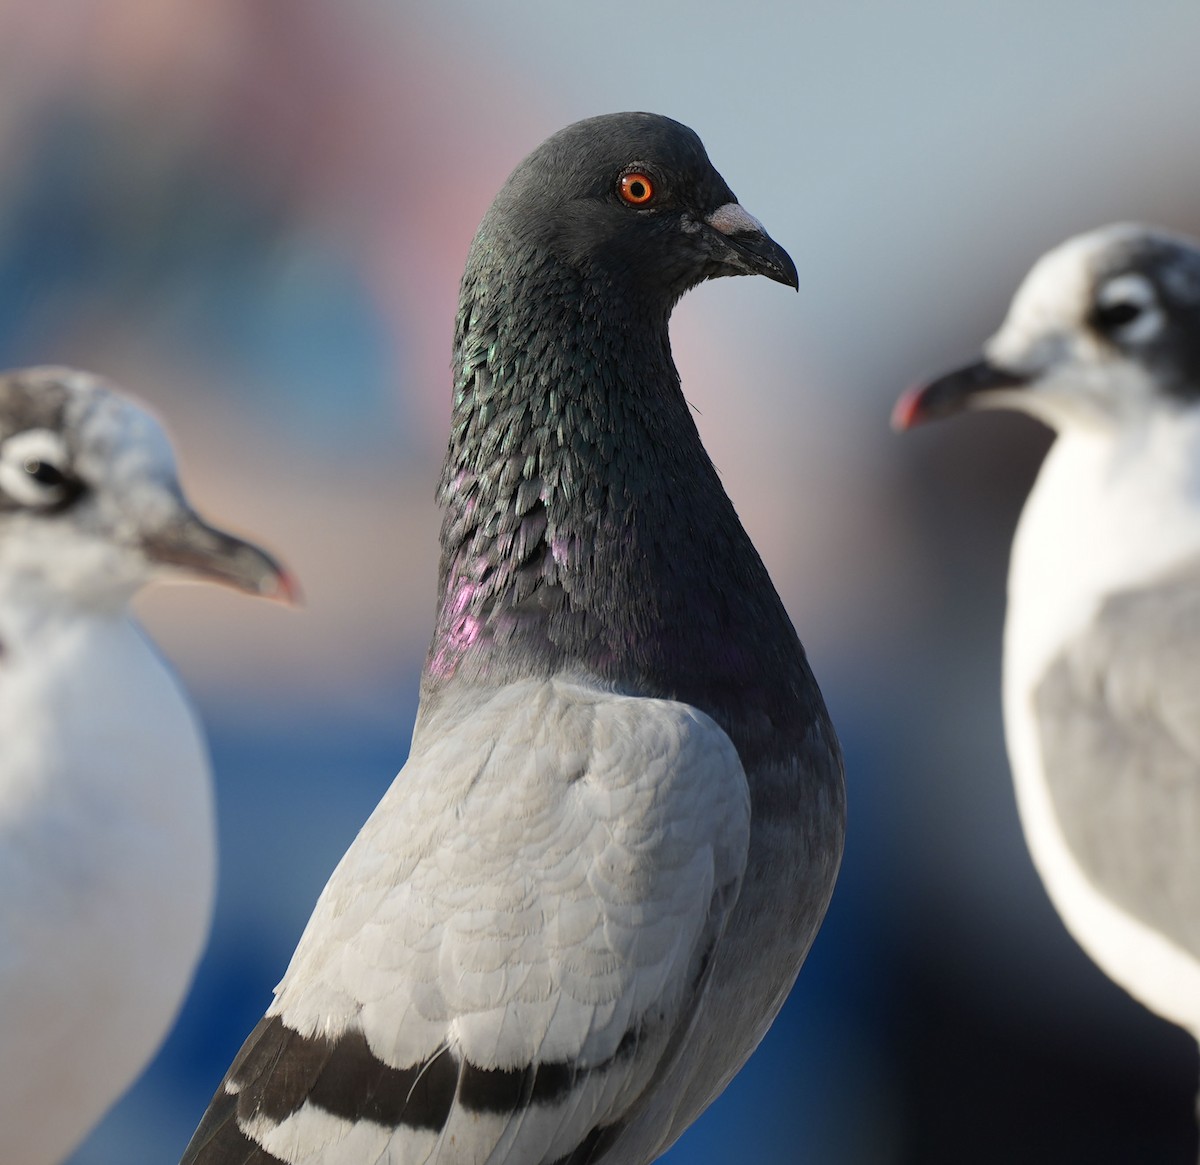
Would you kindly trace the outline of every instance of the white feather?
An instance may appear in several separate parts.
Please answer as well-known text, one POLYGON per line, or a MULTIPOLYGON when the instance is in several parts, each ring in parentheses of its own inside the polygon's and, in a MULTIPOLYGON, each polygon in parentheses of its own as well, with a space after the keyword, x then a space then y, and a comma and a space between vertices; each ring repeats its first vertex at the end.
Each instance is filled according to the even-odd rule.
MULTIPOLYGON (((146 1065, 174 1020, 207 935, 214 888, 215 845, 209 762, 199 727, 183 690, 128 613, 133 594, 162 569, 153 557, 174 538, 203 530, 219 548, 257 555, 264 578, 279 570, 265 555, 200 523, 183 498, 166 434, 152 416, 93 376, 65 369, 37 367, 0 376, 0 1161, 7 1165, 50 1165, 63 1159, 146 1065)), ((197 570, 220 562, 217 550, 197 550, 188 561, 197 570)))
POLYGON ((1152 581, 1200 554, 1200 413, 1149 410, 1142 425, 1108 431, 1066 429, 1053 446, 1022 514, 1013 549, 1005 639, 1004 696, 1005 725, 1020 815, 1033 860, 1055 905, 1074 937, 1104 971, 1152 1010, 1200 1035, 1200 966, 1192 956, 1120 908, 1093 886, 1068 847, 1052 804, 1043 771, 1033 695, 1048 666, 1065 645, 1089 624, 1107 595, 1152 581))
MULTIPOLYGON (((1031 378, 1026 387, 983 395, 980 405, 1020 408, 1043 419, 1059 432, 1023 511, 1013 547, 1005 634, 1003 691, 1006 734, 1022 825, 1036 866, 1069 931, 1104 971, 1150 1008, 1200 1035, 1200 965, 1189 953, 1115 903, 1092 882, 1067 843, 1046 779, 1035 697, 1043 678, 1067 645, 1086 633, 1109 596, 1155 583, 1200 554, 1200 411, 1164 394, 1152 364, 1141 358, 1141 345, 1158 337, 1166 319, 1150 277, 1113 263, 1149 241, 1191 255, 1190 242, 1123 223, 1073 238, 1039 259, 1018 291, 1004 324, 984 349, 993 363, 1031 378), (1090 324, 1093 306, 1129 302, 1143 310, 1107 340, 1090 324)), ((1177 263, 1157 273, 1163 285, 1192 297, 1193 263, 1177 263)))
POLYGON ((142 1069, 173 1022, 207 934, 214 886, 214 828, 206 751, 196 721, 177 682, 129 619, 56 612, 32 624, 0 607, 0 834, 0 1157, 6 1165, 45 1165, 62 1160, 142 1069))

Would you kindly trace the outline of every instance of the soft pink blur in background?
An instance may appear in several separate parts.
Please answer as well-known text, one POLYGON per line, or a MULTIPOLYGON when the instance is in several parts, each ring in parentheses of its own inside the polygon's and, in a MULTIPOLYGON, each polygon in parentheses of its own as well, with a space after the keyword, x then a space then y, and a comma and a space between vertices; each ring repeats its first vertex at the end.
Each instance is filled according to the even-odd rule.
POLYGON ((1200 230, 1199 8, 1158 0, 1138 5, 778 2, 577 5, 446 0, 435 8, 370 0, 6 0, 0 4, 0 360, 77 364, 108 374, 156 406, 175 435, 191 497, 210 515, 266 541, 300 576, 308 604, 299 615, 202 589, 156 588, 139 607, 195 695, 213 734, 222 827, 222 896, 212 947, 178 1030, 146 1078, 74 1159, 75 1165, 175 1160, 240 1039, 260 1012, 330 868, 403 759, 433 610, 437 520, 432 498, 447 422, 450 335, 460 268, 476 224, 507 172, 544 136, 577 117, 624 108, 658 110, 692 125, 740 199, 792 253, 802 276, 798 297, 764 280, 727 280, 688 296, 675 316, 675 354, 707 445, 805 640, 847 746, 851 828, 842 886, 794 1001, 754 1064, 670 1161, 814 1162, 1086 1162, 1186 1159, 1195 1063, 1188 1041, 1128 1001, 1077 952, 1045 902, 1019 836, 1000 733, 998 673, 1004 566, 1013 522, 1046 439, 1029 421, 985 416, 899 439, 886 428, 891 401, 909 382, 972 355, 1034 257, 1069 234, 1123 217, 1200 230))

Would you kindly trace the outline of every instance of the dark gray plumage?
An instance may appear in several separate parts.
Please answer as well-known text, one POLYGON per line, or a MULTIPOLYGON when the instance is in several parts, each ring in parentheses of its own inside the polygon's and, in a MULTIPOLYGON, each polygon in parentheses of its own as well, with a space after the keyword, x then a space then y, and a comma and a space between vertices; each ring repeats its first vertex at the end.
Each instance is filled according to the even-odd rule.
POLYGON ((336 1162, 638 1163, 656 1158, 721 1090, 757 1044, 789 991, 825 912, 840 860, 845 816, 840 751, 800 643, 699 439, 671 357, 667 323, 674 304, 693 285, 721 275, 759 273, 795 286, 793 263, 738 204, 690 129, 655 114, 620 114, 582 121, 551 137, 515 170, 484 219, 467 260, 456 332, 452 432, 438 499, 444 510, 439 605, 410 759, 327 886, 267 1017, 245 1045, 183 1159, 189 1165, 336 1162))

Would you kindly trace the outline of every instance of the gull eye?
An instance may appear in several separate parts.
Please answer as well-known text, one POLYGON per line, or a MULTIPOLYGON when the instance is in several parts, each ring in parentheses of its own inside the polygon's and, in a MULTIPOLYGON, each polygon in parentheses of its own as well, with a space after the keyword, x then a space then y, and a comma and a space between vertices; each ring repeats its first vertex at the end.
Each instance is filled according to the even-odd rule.
POLYGON ((1088 318, 1089 325, 1098 333, 1110 341, 1128 344, 1137 344, 1151 341, 1160 333, 1166 321, 1154 284, 1146 277, 1138 273, 1129 272, 1110 279, 1099 288, 1088 318))
POLYGON ((83 493, 83 484, 66 469, 70 463, 68 451, 61 435, 48 429, 32 429, 15 433, 0 443, 0 509, 14 506, 55 512, 68 506, 83 493))
POLYGON ((56 466, 50 462, 36 457, 28 457, 25 461, 23 467, 26 474, 41 485, 48 487, 61 487, 67 483, 67 476, 56 466))
POLYGON ((1128 301, 1119 301, 1104 305, 1097 305, 1092 316, 1092 324, 1099 330, 1105 332, 1114 331, 1131 322, 1141 315, 1143 310, 1143 305, 1128 301))
POLYGON ((655 192, 653 180, 644 172, 636 170, 622 175, 618 183, 618 195, 627 203, 634 206, 645 206, 653 200, 655 192))

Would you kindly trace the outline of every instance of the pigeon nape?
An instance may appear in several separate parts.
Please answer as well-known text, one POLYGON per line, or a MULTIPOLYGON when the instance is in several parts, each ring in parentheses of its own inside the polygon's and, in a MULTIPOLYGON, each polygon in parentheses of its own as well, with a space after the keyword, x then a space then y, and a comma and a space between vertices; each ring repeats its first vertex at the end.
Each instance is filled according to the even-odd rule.
POLYGON ((984 346, 981 359, 902 396, 893 417, 899 429, 964 409, 1003 407, 1024 411, 1050 426, 1057 434, 1021 515, 1012 550, 1004 644, 1005 733, 1023 828, 1036 867, 1066 927, 1097 965, 1146 1007, 1200 1036, 1200 538, 1200 243, 1136 224, 1119 224, 1077 236, 1041 257, 1020 287, 1001 328, 984 346))
POLYGON ((207 936, 215 879, 215 843, 209 763, 199 723, 181 686, 130 614, 129 601, 142 584, 160 575, 216 579, 254 594, 287 597, 296 593, 290 575, 261 549, 203 523, 183 498, 168 440, 154 417, 96 376, 66 368, 40 367, 0 374, 0 888, 0 1161, 25 1165, 55 1165, 66 1157, 149 1062, 176 1016, 207 936))
POLYGON ((645 1163, 659 1156, 718 1094, 757 1045, 788 993, 825 913, 841 857, 845 814, 841 751, 794 628, 702 445, 671 356, 668 321, 679 296, 710 277, 756 273, 795 287, 794 264, 736 199, 691 129, 657 114, 627 113, 587 119, 552 135, 516 168, 484 217, 467 258, 455 333, 451 434, 438 498, 443 511, 438 608, 409 760, 328 881, 269 1010, 235 1059, 182 1160, 188 1165, 342 1162, 645 1163))

